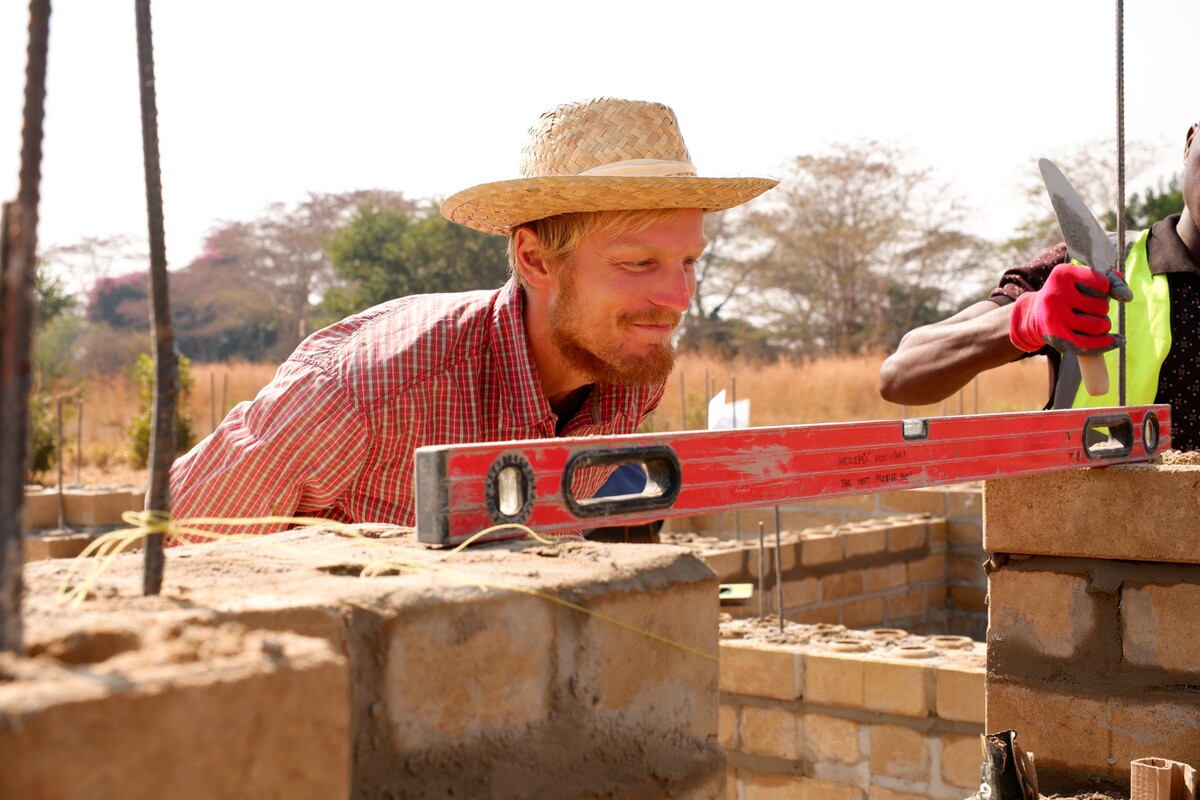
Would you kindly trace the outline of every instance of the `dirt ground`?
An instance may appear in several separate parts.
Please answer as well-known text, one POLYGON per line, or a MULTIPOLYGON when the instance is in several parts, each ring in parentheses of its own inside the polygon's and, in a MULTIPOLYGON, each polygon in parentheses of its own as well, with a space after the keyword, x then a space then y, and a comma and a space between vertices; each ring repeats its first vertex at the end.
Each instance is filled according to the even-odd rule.
MULTIPOLYGON (((74 465, 64 466, 62 477, 64 487, 68 488, 79 484, 91 488, 103 486, 113 487, 140 486, 148 486, 148 471, 144 469, 136 469, 120 463, 101 466, 84 464, 77 472, 74 465)), ((36 484, 47 488, 57 486, 58 474, 55 468, 37 478, 36 484)))

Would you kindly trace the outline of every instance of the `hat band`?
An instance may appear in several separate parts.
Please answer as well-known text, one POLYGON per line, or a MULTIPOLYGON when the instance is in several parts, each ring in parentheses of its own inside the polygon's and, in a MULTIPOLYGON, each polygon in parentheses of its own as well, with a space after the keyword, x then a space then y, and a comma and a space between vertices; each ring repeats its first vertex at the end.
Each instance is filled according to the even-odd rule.
POLYGON ((598 166, 580 173, 584 176, 657 177, 663 177, 696 176, 696 169, 690 162, 682 161, 651 159, 631 159, 598 166))

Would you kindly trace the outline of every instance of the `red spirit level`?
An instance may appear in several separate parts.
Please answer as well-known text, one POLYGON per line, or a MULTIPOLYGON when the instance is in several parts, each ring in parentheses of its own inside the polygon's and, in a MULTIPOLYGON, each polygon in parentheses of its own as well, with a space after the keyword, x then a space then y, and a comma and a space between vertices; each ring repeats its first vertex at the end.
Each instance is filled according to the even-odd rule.
MULTIPOLYGON (((1078 468, 1144 461, 1170 446, 1170 408, 1166 405, 995 414, 656 434, 528 440, 494 443, 422 447, 416 451, 416 516, 419 541, 455 545, 487 527, 516 522, 543 533, 560 533, 610 525, 630 525, 665 518, 770 506, 827 498, 1078 468), (574 492, 581 469, 640 463, 649 477, 641 494, 585 499, 574 492)), ((484 540, 521 536, 519 530, 497 530, 484 540)))

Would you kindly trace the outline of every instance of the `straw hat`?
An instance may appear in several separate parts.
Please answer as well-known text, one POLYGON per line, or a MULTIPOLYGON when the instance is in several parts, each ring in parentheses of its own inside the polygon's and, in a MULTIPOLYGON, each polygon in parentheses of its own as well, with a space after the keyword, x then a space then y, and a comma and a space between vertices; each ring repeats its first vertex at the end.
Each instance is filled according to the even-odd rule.
POLYGON ((522 153, 521 178, 483 184, 458 192, 444 201, 440 212, 451 221, 488 233, 507 234, 518 224, 570 212, 664 208, 700 208, 710 212, 734 207, 748 201, 776 185, 778 181, 764 178, 698 178, 672 109, 659 103, 604 98, 561 106, 542 115, 522 153))

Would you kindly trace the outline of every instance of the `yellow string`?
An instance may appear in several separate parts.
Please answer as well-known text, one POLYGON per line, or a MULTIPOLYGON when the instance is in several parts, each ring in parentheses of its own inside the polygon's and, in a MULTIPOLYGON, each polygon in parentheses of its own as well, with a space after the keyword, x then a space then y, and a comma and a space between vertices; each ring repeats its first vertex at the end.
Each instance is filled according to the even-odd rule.
MULTIPOLYGON (((105 533, 88 544, 69 566, 56 594, 59 600, 76 609, 86 600, 95 584, 116 557, 145 537, 157 534, 180 541, 195 540, 214 542, 254 541, 282 549, 312 554, 314 548, 311 542, 300 547, 273 539, 263 541, 262 534, 225 534, 196 527, 200 525, 213 526, 280 525, 287 526, 316 526, 354 540, 356 545, 389 546, 391 541, 370 537, 353 525, 323 518, 270 516, 254 518, 192 518, 174 521, 162 511, 124 512, 121 519, 130 527, 105 533), (71 589, 72 580, 84 562, 89 565, 82 579, 71 589)), ((544 537, 524 525, 509 523, 489 527, 470 536, 455 547, 441 554, 430 563, 418 563, 385 558, 369 561, 358 574, 362 580, 394 573, 428 574, 451 579, 474 586, 484 592, 492 589, 513 591, 542 599, 612 624, 642 636, 714 662, 718 661, 717 657, 687 645, 633 625, 611 616, 541 591, 522 586, 481 580, 439 564, 482 538, 502 530, 517 530, 540 544, 554 546, 569 541, 585 541, 580 534, 544 537)), ((342 543, 332 540, 324 550, 337 548, 342 543)))

